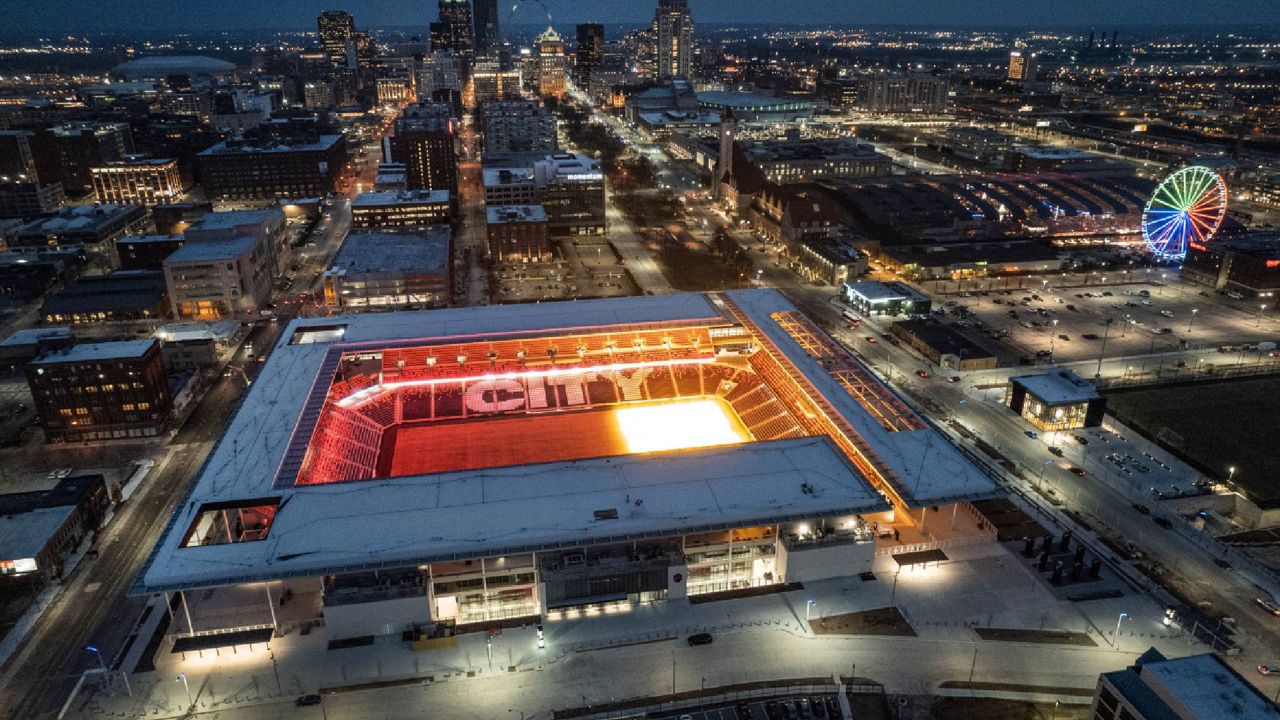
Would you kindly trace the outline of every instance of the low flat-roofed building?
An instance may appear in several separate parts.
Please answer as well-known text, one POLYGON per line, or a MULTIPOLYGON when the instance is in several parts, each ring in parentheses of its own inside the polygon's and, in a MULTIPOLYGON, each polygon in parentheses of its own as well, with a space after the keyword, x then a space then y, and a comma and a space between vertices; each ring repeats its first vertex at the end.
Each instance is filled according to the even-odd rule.
POLYGON ((170 310, 164 275, 160 270, 119 270, 103 275, 83 275, 66 283, 61 289, 46 295, 40 313, 41 323, 81 325, 115 322, 155 321, 166 317, 170 310))
POLYGON ((866 273, 869 261, 867 255, 851 245, 836 238, 819 237, 805 238, 795 243, 788 243, 788 251, 791 255, 811 277, 832 285, 838 286, 866 273))
POLYGON ((1181 270, 1181 277, 1193 282, 1247 298, 1274 298, 1280 291, 1280 232, 1254 232, 1238 237, 1219 238, 1209 243, 1190 243, 1181 270))
POLYGON ((49 489, 0 495, 0 584, 32 578, 37 586, 59 577, 63 571, 66 558, 90 532, 96 530, 110 501, 104 477, 97 474, 66 477, 49 489))
POLYGON ((507 262, 524 262, 549 260, 552 254, 549 240, 546 211, 539 205, 501 205, 486 207, 488 251, 493 260, 507 262))
POLYGON ((407 167, 402 163, 380 163, 375 178, 374 191, 380 192, 387 191, 398 191, 406 189, 407 181, 407 167))
POLYGON ((485 201, 486 206, 517 205, 529 205, 538 203, 538 189, 532 167, 518 167, 490 168, 486 167, 482 170, 485 201))
POLYGON ((148 213, 146 208, 140 205, 108 205, 66 207, 54 214, 33 219, 21 227, 10 243, 10 247, 62 247, 78 245, 109 255, 113 248, 111 242, 124 235, 142 232, 148 224, 148 213))
POLYGON ((46 439, 49 443, 149 437, 158 435, 166 429, 172 402, 158 341, 148 339, 78 344, 66 349, 48 353, 26 364, 26 375, 46 439))
POLYGON ((453 216, 449 190, 429 190, 376 191, 359 194, 351 201, 352 229, 373 229, 428 226, 451 223, 453 216))
POLYGON ((794 183, 831 178, 860 178, 877 177, 890 174, 893 162, 889 157, 876 151, 872 145, 858 142, 852 138, 816 138, 799 140, 772 140, 740 142, 743 157, 757 168, 769 181, 777 183, 794 183))
POLYGON ((864 315, 893 315, 924 316, 930 313, 932 306, 932 301, 927 295, 904 283, 873 281, 844 283, 842 291, 844 300, 864 315))
POLYGON ((174 313, 178 319, 210 321, 253 316, 267 302, 271 291, 273 274, 272 255, 266 241, 260 236, 241 235, 226 239, 188 242, 164 260, 163 268, 174 313))
POLYGON ((447 304, 450 297, 450 265, 452 233, 448 226, 438 225, 411 231, 360 231, 349 234, 329 268, 324 273, 324 301, 331 306, 347 308, 372 307, 405 307, 430 308, 447 304))
POLYGON ((947 128, 943 147, 964 158, 985 162, 997 162, 1012 145, 1012 139, 1003 133, 985 128, 969 126, 947 128))
POLYGON ((752 93, 727 91, 697 93, 697 103, 702 109, 717 112, 731 110, 734 116, 741 121, 750 122, 786 122, 806 118, 812 118, 815 104, 801 99, 769 96, 752 93))
POLYGON ((713 131, 719 126, 721 118, 718 112, 702 110, 665 110, 659 111, 637 113, 637 124, 653 138, 660 139, 666 138, 675 132, 684 132, 695 133, 713 131))
POLYGON ((166 324, 156 330, 155 337, 161 341, 164 364, 169 371, 195 371, 216 365, 222 352, 241 336, 241 326, 239 322, 231 320, 212 322, 183 322, 166 324))
POLYGON ((182 234, 187 228, 201 217, 213 212, 213 204, 208 202, 184 202, 157 205, 151 208, 152 219, 157 233, 162 235, 173 234, 182 234))
POLYGON ((1105 400, 1093 383, 1080 377, 1069 369, 1057 368, 1041 374, 1010 377, 1007 385, 1005 402, 1011 410, 1028 420, 1034 426, 1045 431, 1068 430, 1101 425, 1105 410, 1105 400))
POLYGON ((83 249, 78 247, 54 248, 36 251, 0 252, 0 295, 22 301, 38 298, 57 282, 64 278, 69 270, 84 265, 86 257, 83 249))
POLYGON ((961 371, 972 371, 994 369, 998 364, 997 356, 950 327, 930 319, 898 321, 891 326, 891 333, 927 358, 931 362, 939 366, 961 371))
POLYGON ((76 343, 70 327, 37 327, 17 331, 0 341, 0 367, 5 367, 12 372, 17 372, 27 362, 46 352, 68 348, 76 343))
POLYGON ((1091 706, 1090 718, 1094 720, 1273 720, 1280 717, 1280 712, 1272 701, 1217 654, 1209 653, 1169 659, 1152 647, 1140 656, 1131 667, 1100 675, 1091 706))
POLYGON ((1133 166, 1101 155, 1070 147, 1048 146, 1030 146, 1018 145, 1004 151, 1004 167, 1014 172, 1037 173, 1044 172, 1066 172, 1085 174, 1092 172, 1101 173, 1133 173, 1133 166))
POLYGON ((542 205, 548 217, 548 231, 554 237, 585 235, 604 235, 606 230, 605 179, 598 160, 584 154, 556 153, 534 164, 534 175, 539 191, 537 203, 542 205))
POLYGON ((888 246, 881 249, 881 257, 886 267, 902 276, 916 281, 942 279, 1050 273, 1062 272, 1065 263, 1063 252, 1046 242, 1036 241, 1007 241, 976 243, 952 243, 933 245, 888 246))
POLYGON ((179 233, 174 235, 137 235, 118 238, 116 242, 116 252, 121 269, 132 270, 161 269, 166 258, 185 243, 185 237, 179 233))
POLYGON ((108 203, 153 205, 172 201, 182 194, 185 188, 176 160, 171 158, 147 158, 127 155, 123 160, 108 163, 90 170, 97 203, 108 203))

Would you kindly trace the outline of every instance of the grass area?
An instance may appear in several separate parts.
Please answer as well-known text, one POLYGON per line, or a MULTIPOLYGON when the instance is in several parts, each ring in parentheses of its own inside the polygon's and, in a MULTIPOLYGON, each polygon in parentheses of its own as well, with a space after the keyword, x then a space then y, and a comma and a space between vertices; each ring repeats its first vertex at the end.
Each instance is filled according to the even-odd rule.
POLYGON ((1039 703, 991 698, 939 697, 932 703, 929 716, 930 720, 1031 720, 1083 720, 1089 716, 1089 705, 1059 705, 1055 707, 1055 703, 1039 703))
POLYGON ((915 637, 917 634, 907 621, 895 607, 888 607, 871 610, 830 616, 812 620, 810 625, 816 635, 863 635, 915 637))
POLYGON ((1280 424, 1280 415, 1274 411, 1280 401, 1280 378, 1254 379, 1203 383, 1185 386, 1116 391, 1107 393, 1108 411, 1150 438, 1160 441, 1210 477, 1225 479, 1231 466, 1237 467, 1234 478, 1246 495, 1258 502, 1280 502, 1280 453, 1257 451, 1273 446, 1280 424))

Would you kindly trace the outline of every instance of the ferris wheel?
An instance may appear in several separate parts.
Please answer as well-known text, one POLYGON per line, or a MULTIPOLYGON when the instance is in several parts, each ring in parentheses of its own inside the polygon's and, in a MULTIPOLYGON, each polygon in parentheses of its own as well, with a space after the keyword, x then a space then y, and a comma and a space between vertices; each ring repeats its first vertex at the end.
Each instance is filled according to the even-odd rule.
POLYGON ((1160 183, 1147 204, 1142 217, 1142 229, 1147 248, 1157 259, 1179 262, 1184 260, 1190 243, 1203 244, 1213 237, 1225 217, 1227 205, 1227 188, 1221 177, 1205 166, 1191 166, 1177 171, 1160 183))

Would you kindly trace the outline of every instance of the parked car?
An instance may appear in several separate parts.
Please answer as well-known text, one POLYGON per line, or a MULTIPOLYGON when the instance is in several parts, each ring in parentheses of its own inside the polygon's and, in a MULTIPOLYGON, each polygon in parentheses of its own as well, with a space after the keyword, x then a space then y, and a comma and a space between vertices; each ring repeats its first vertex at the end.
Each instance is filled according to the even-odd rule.
POLYGON ((1050 453, 1058 457, 1063 457, 1063 452, 1060 448, 1056 447, 1049 447, 1048 449, 1050 453))
POLYGON ((1075 440, 1082 445, 1088 445, 1089 441, 1085 436, 1075 436, 1075 440))
POLYGON ((1270 665, 1257 665, 1257 671, 1261 674, 1265 676, 1276 674, 1280 674, 1280 666, 1270 665))
POLYGON ((298 697, 295 702, 295 705, 299 707, 319 705, 323 702, 323 697, 318 694, 309 694, 298 697))
POLYGON ((1168 529, 1172 528, 1172 522, 1168 518, 1156 516, 1153 516, 1152 520, 1156 524, 1164 529, 1168 529))
POLYGON ((948 378, 948 382, 954 383, 958 383, 962 380, 961 376, 955 375, 948 378))
POLYGON ((1150 510, 1147 506, 1140 504, 1133 504, 1133 509, 1139 513, 1143 515, 1150 515, 1150 510))
POLYGON ((709 633, 698 633, 688 636, 687 641, 688 645, 692 646, 705 645, 711 644, 713 641, 713 636, 709 633))
POLYGON ((1038 433, 1034 431, 1026 430, 1028 431, 1024 431, 1024 435, 1029 438, 1034 439, 1038 437, 1038 433))

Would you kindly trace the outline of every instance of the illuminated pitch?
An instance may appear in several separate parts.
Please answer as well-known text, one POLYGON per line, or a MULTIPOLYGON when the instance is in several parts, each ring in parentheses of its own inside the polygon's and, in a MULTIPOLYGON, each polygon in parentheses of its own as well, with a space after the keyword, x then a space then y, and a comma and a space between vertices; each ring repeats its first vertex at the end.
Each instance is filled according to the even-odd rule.
POLYGON ((629 453, 645 453, 743 443, 753 440, 733 413, 723 402, 710 399, 686 401, 616 408, 614 414, 629 453))

